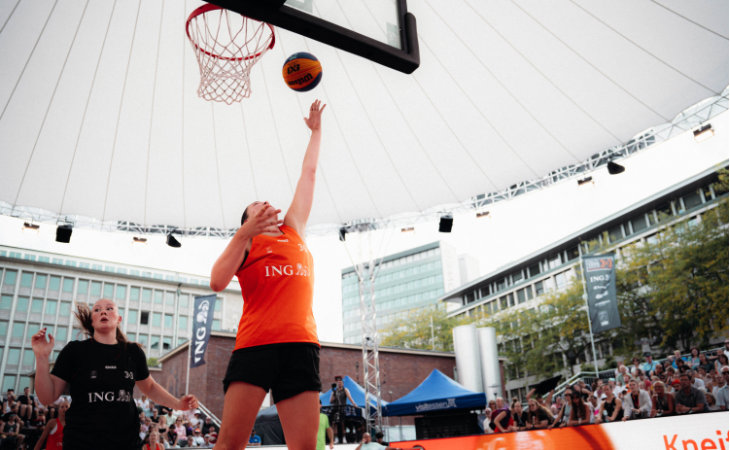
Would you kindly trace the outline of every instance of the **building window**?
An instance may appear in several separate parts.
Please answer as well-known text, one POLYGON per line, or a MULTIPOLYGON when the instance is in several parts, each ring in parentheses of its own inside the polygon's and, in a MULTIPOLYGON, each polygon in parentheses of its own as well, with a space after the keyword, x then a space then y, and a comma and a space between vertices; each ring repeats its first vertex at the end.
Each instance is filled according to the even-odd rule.
POLYGON ((26 312, 28 311, 29 299, 28 297, 18 297, 18 299, 16 305, 16 315, 21 312, 26 312))
POLYGON ((138 301, 140 297, 140 288, 138 287, 133 287, 131 288, 130 289, 130 301, 138 301))
POLYGON ((45 275, 38 275, 36 276, 35 287, 37 289, 45 289, 47 281, 47 276, 45 275))
POLYGON ((3 378, 2 388, 2 392, 7 392, 8 389, 15 389, 16 376, 14 375, 5 375, 3 378))
POLYGON ((147 311, 141 311, 140 322, 141 325, 148 325, 149 321, 149 312, 147 311))
POLYGON ((175 304, 175 294, 172 292, 166 291, 165 294, 165 304, 169 306, 174 306, 175 304))
POLYGON ((151 325, 154 327, 159 327, 161 326, 162 314, 157 312, 153 312, 152 315, 152 320, 151 325))
POLYGON ((187 326, 188 318, 185 316, 179 316, 178 319, 178 329, 182 330, 187 329, 188 324, 187 326))
POLYGON ((693 208, 702 204, 702 199, 698 191, 694 191, 682 197, 682 202, 684 206, 684 210, 689 210, 693 208))
POLYGON ((87 280, 79 280, 78 283, 77 290, 77 294, 82 296, 86 296, 88 292, 89 285, 89 281, 87 280))
POLYGON ((8 352, 7 363, 9 365, 15 366, 19 364, 20 360, 20 349, 18 348, 10 348, 8 352))
POLYGON ((55 337, 56 341, 61 343, 66 342, 66 341, 68 337, 68 327, 66 326, 57 326, 56 329, 56 335, 55 337))
POLYGON ((159 349, 160 339, 158 336, 152 336, 150 342, 150 349, 159 349))
POLYGON ((633 233, 637 233, 642 231, 648 228, 648 225, 645 214, 642 214, 639 216, 631 219, 630 224, 631 222, 631 226, 633 233))
POLYGON ((114 290, 114 284, 112 283, 104 283, 103 293, 103 297, 107 299, 111 299, 113 298, 114 290))
POLYGON ((526 300, 526 289, 521 289, 517 291, 517 300, 518 304, 524 303, 526 300))
POLYGON ((539 281, 535 283, 535 294, 538 296, 543 294, 544 292, 544 285, 543 281, 539 281))
POLYGON ((164 337, 163 340, 163 350, 170 350, 172 341, 172 338, 170 337, 164 337))
POLYGON ((152 302, 151 301, 152 292, 151 289, 146 289, 146 288, 142 290, 142 301, 146 303, 152 302))
POLYGON ((91 285, 91 289, 90 296, 94 298, 98 298, 101 296, 102 284, 101 282, 96 281, 92 281, 91 285))
POLYGON ((131 325, 137 325, 138 321, 139 312, 136 310, 130 309, 127 314, 127 323, 131 325))
POLYGON ((608 230, 609 240, 609 242, 613 243, 614 242, 620 241, 624 236, 623 237, 622 225, 620 224, 608 230))
POLYGON ((154 303, 157 304, 162 304, 163 302, 163 292, 158 290, 156 290, 154 294, 154 303))
POLYGON ((54 317, 57 309, 57 301, 54 299, 49 299, 46 301, 45 312, 45 316, 48 317, 54 317))
POLYGON ((12 296, 10 295, 1 295, 0 298, 0 310, 10 310, 12 306, 12 296))
POLYGON ((5 272, 5 276, 3 282, 4 285, 9 286, 14 286, 16 282, 17 275, 17 271, 13 270, 6 270, 5 272))
POLYGON ((21 287, 25 287, 30 288, 32 285, 33 276, 32 273, 24 272, 23 272, 21 276, 21 287))
POLYGON ((70 316, 71 312, 71 303, 69 302, 62 302, 60 303, 59 312, 59 316, 63 317, 67 317, 70 316))
POLYGON ((63 283, 63 292, 69 293, 73 293, 74 285, 74 279, 70 278, 64 278, 63 283))
MULTIPOLYGON (((0 321, 0 339, 4 340, 7 334, 8 326, 8 322, 6 321, 0 321)), ((2 359, 0 356, 0 360, 2 359)))
POLYGON ((217 319, 214 319, 212 323, 212 330, 216 330, 217 331, 221 330, 221 320, 217 319))
POLYGON ((164 319, 164 325, 167 330, 172 329, 173 325, 173 315, 169 314, 165 314, 164 319))
POLYGON ((30 349, 26 349, 23 353, 22 366, 27 367, 33 367, 35 362, 34 355, 33 351, 30 349))
POLYGON ((31 304, 31 313, 39 314, 42 313, 43 309, 43 299, 35 298, 33 298, 31 304))
POLYGON ((116 287, 115 298, 118 300, 122 300, 126 299, 126 292, 127 286, 125 285, 117 285, 116 287))

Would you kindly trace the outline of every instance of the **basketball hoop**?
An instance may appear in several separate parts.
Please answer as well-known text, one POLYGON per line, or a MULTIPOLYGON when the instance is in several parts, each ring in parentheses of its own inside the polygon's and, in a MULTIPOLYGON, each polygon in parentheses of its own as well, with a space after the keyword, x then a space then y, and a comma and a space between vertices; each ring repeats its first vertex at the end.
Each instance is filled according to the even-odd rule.
POLYGON ((198 95, 205 100, 223 102, 230 104, 249 97, 251 93, 250 82, 250 70, 263 54, 275 45, 274 27, 270 24, 252 19, 212 4, 205 4, 194 10, 186 21, 186 33, 193 46, 199 64, 201 80, 198 89, 198 95))

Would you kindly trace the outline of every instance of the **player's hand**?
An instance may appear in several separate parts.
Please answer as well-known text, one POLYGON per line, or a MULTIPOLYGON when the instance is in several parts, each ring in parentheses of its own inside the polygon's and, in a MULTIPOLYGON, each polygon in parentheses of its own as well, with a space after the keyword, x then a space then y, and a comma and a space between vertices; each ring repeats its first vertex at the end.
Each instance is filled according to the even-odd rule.
POLYGON ((313 131, 320 130, 321 126, 321 114, 327 104, 322 104, 320 100, 315 100, 310 107, 309 116, 304 118, 306 125, 313 131))
POLYGON ((195 396, 191 394, 182 397, 178 400, 178 404, 174 409, 183 410, 192 410, 198 408, 198 402, 195 396))
POLYGON ((278 215, 282 211, 280 209, 276 209, 264 201, 264 206, 246 220, 243 226, 247 226, 252 237, 263 233, 278 233, 279 227, 284 221, 279 220, 278 215))
POLYGON ((55 342, 54 337, 49 333, 47 333, 47 328, 44 327, 31 337, 31 341, 32 349, 35 355, 36 359, 48 359, 53 349, 55 342), (45 339, 47 335, 48 339, 45 339))

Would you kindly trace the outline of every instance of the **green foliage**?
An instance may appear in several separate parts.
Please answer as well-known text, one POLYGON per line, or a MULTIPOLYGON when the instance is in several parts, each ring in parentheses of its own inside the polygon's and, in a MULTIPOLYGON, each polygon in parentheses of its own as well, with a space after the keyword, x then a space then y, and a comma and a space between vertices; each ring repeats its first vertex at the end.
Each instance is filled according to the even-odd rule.
POLYGON ((155 367, 159 365, 159 363, 158 358, 153 357, 149 357, 147 360, 147 363, 148 367, 155 367))
POLYGON ((381 336, 380 344, 386 346, 443 351, 453 351, 453 339, 452 328, 469 322, 470 318, 449 318, 444 308, 437 307, 412 310, 403 321, 395 322, 380 332, 381 336))

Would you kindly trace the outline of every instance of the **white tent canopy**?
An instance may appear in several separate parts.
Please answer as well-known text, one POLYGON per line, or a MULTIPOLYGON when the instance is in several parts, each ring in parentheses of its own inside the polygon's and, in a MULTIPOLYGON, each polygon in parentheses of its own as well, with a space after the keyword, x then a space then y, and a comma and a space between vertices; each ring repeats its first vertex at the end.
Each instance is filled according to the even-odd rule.
POLYGON ((446 209, 481 193, 498 191, 523 180, 536 179, 558 168, 582 162, 594 154, 622 144, 651 126, 672 121, 677 114, 701 100, 721 94, 728 84, 728 2, 712 0, 568 0, 544 1, 410 0, 408 8, 417 18, 422 66, 409 76, 277 28, 276 45, 252 70, 253 96, 231 106, 209 103, 197 98, 198 66, 184 32, 185 17, 201 2, 188 0, 88 1, 84 0, 14 1, 0 2, 0 206, 36 208, 62 216, 82 216, 104 221, 126 220, 145 225, 236 227, 244 206, 259 198, 285 209, 292 196, 308 134, 301 118, 315 97, 327 102, 317 192, 309 224, 322 225, 446 209), (323 82, 312 92, 300 94, 285 87, 280 68, 287 55, 299 51, 310 51, 324 63, 323 82))

